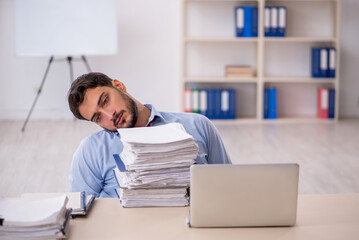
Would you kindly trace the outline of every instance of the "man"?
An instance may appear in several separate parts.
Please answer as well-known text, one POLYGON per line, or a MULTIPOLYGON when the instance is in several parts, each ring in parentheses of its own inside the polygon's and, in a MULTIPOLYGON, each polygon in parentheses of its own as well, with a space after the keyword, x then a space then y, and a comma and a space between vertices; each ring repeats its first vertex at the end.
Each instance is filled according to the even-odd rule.
POLYGON ((74 154, 70 172, 70 191, 84 191, 88 194, 96 194, 97 197, 117 197, 115 189, 119 187, 113 172, 115 165, 114 155, 121 153, 123 148, 120 137, 116 129, 120 128, 143 127, 155 126, 173 122, 177 122, 182 124, 188 133, 192 135, 199 148, 199 152, 196 161, 197 164, 216 163, 232 163, 225 149, 221 139, 216 129, 208 119, 200 114, 184 113, 159 112, 151 105, 144 105, 127 93, 125 85, 121 82, 117 80, 113 80, 104 74, 95 72, 82 75, 73 82, 69 91, 68 97, 69 107, 76 118, 90 121, 95 123, 105 129, 95 133, 84 139, 74 154))

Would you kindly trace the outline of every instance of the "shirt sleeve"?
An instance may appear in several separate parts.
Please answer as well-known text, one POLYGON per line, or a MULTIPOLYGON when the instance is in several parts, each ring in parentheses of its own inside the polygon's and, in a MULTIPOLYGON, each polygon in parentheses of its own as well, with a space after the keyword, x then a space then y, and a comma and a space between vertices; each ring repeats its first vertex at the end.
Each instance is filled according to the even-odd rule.
POLYGON ((98 197, 102 197, 102 189, 103 181, 101 175, 100 167, 98 161, 96 161, 98 153, 95 146, 91 146, 94 144, 88 139, 84 139, 81 143, 79 147, 74 154, 70 171, 70 178, 69 176, 70 184, 70 191, 73 192, 85 191, 86 195, 94 194, 98 197))
POLYGON ((226 150, 220 135, 217 129, 213 124, 211 121, 206 118, 207 119, 208 135, 209 135, 208 142, 208 160, 207 160, 209 164, 230 164, 232 163, 230 158, 226 150))
POLYGON ((212 164, 230 164, 232 163, 230 158, 226 150, 220 135, 217 129, 213 124, 207 117, 200 115, 199 119, 196 120, 200 122, 200 124, 199 125, 201 129, 200 130, 204 136, 206 144, 207 158, 207 163, 212 164))

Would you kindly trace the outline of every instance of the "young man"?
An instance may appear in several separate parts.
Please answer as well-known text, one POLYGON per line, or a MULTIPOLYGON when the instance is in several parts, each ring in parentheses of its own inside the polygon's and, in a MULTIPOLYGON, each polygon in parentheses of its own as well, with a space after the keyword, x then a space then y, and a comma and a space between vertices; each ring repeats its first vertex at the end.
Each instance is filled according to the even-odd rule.
POLYGON ((74 154, 70 172, 70 191, 84 191, 88 194, 96 194, 97 197, 117 197, 115 189, 119 187, 113 172, 115 165, 114 155, 122 152, 123 146, 119 135, 116 129, 121 128, 155 126, 173 122, 177 122, 181 123, 189 134, 193 136, 195 141, 198 145, 199 151, 196 161, 197 164, 215 163, 220 164, 226 164, 231 162, 220 137, 214 125, 205 117, 199 114, 182 113, 159 112, 151 105, 144 105, 127 93, 125 85, 117 80, 113 80, 104 74, 95 72, 82 75, 73 82, 69 91, 68 97, 69 107, 76 118, 90 121, 95 123, 105 129, 95 133, 84 139, 74 154))

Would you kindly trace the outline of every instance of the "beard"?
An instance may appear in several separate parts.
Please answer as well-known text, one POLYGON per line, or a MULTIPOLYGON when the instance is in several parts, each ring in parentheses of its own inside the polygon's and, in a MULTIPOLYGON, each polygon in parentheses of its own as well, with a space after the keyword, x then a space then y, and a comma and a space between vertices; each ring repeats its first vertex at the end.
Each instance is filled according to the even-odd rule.
MULTIPOLYGON (((125 102, 126 106, 128 112, 130 117, 126 122, 125 126, 122 128, 132 128, 136 125, 138 117, 138 110, 137 105, 133 99, 119 90, 118 90, 125 102)), ((125 111, 126 110, 123 110, 118 113, 117 114, 113 121, 115 129, 116 128, 118 128, 116 125, 116 121, 120 115, 121 116, 125 111)))
POLYGON ((126 106, 128 110, 131 117, 126 126, 126 128, 131 128, 135 127, 135 126, 137 122, 138 116, 138 110, 137 105, 134 100, 129 97, 126 95, 127 100, 126 102, 126 106))

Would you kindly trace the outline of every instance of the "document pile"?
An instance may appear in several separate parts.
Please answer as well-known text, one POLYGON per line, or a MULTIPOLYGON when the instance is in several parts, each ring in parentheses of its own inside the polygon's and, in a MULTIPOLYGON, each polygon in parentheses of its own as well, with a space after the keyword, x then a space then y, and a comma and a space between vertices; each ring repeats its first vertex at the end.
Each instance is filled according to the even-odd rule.
POLYGON ((89 211, 91 208, 95 198, 95 195, 85 195, 85 191, 80 191, 82 192, 69 192, 47 193, 25 193, 21 195, 22 200, 23 199, 28 199, 32 200, 37 199, 41 199, 58 196, 65 195, 68 197, 68 202, 66 206, 67 208, 71 208, 72 209, 71 213, 72 217, 81 216, 86 216, 89 211))
POLYGON ((31 200, 19 198, 20 199, 0 199, 0 239, 52 239, 65 238, 70 215, 71 209, 66 209, 66 204, 68 200, 65 194, 61 196, 43 199, 31 200))
POLYGON ((194 141, 193 137, 187 133, 181 124, 177 123, 171 123, 165 125, 150 127, 123 129, 118 129, 124 147, 122 152, 119 156, 115 156, 117 166, 114 170, 116 178, 120 186, 117 192, 123 206, 128 207, 165 206, 187 206, 189 200, 187 191, 190 181, 189 167, 194 163, 198 153, 198 147, 194 141))

